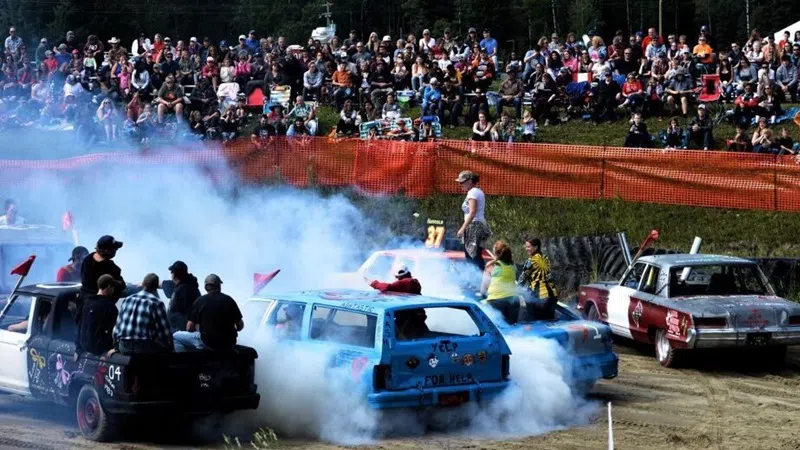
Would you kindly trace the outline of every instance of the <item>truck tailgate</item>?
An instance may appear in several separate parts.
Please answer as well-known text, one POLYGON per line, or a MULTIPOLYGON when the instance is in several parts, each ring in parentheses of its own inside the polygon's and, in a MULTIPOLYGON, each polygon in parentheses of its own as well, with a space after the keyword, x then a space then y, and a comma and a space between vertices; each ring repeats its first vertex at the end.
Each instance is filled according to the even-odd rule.
POLYGON ((133 355, 125 372, 125 390, 130 396, 128 400, 138 402, 178 402, 190 412, 194 410, 201 411, 226 409, 224 399, 242 397, 255 394, 256 388, 254 381, 254 362, 257 356, 256 351, 248 347, 237 346, 236 350, 231 352, 194 351, 160 355, 133 355))

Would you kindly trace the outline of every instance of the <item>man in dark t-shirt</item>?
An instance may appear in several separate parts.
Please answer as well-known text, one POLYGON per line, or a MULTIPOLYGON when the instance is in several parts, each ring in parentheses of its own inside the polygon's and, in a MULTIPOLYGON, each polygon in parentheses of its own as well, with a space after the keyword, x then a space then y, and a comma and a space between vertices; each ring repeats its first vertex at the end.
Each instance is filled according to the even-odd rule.
POLYGON ((254 146, 259 149, 264 149, 270 138, 277 135, 276 129, 268 121, 268 116, 264 113, 260 118, 259 124, 253 131, 251 137, 251 141, 254 146))
MULTIPOLYGON (((107 274, 112 276, 117 281, 124 283, 120 269, 113 260, 118 249, 122 247, 123 243, 115 240, 114 236, 104 235, 97 242, 96 251, 85 257, 81 266, 81 294, 84 299, 95 295, 98 291, 97 281, 101 275, 107 274)), ((121 292, 115 292, 114 302, 119 298, 121 292)))
POLYGON ((216 274, 209 274, 205 280, 205 289, 207 293, 196 300, 190 313, 186 331, 181 331, 174 333, 175 351, 184 351, 192 348, 196 349, 229 350, 235 346, 238 333, 244 326, 241 313, 234 299, 221 292, 221 280, 216 274))
POLYGON ((84 302, 79 322, 79 330, 76 345, 76 353, 80 354, 84 351, 97 355, 101 355, 113 348, 113 341, 112 332, 118 316, 118 310, 113 299, 115 291, 120 292, 125 287, 122 283, 116 280, 110 275, 104 274, 97 280, 98 290, 97 295, 90 297, 84 302))

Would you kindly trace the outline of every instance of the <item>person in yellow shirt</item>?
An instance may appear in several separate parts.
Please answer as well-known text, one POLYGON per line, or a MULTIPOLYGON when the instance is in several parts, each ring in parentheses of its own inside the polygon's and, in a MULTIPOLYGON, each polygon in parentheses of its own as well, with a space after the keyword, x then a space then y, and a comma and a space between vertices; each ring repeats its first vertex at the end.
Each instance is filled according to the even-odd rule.
POLYGON ((527 319, 532 320, 550 320, 554 319, 558 292, 551 282, 550 261, 541 251, 541 241, 537 238, 526 238, 524 242, 525 249, 529 257, 524 264, 516 283, 525 290, 526 307, 527 319))
POLYGON ((494 259, 488 262, 484 272, 480 295, 483 299, 482 303, 487 304, 498 310, 508 324, 513 324, 518 321, 520 310, 520 299, 515 279, 516 273, 511 250, 505 242, 497 241, 493 247, 494 259))

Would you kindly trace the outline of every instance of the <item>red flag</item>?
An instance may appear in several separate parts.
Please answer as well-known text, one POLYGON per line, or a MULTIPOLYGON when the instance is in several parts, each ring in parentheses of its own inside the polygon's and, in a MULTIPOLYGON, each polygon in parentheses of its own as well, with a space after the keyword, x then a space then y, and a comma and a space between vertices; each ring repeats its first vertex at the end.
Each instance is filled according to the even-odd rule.
POLYGON ((254 273, 253 277, 254 281, 254 290, 253 295, 257 294, 260 291, 281 271, 279 269, 267 274, 254 273))
POLYGON ((73 228, 74 224, 73 218, 71 212, 68 211, 63 214, 62 219, 62 227, 64 231, 67 231, 73 228))
POLYGON ((27 260, 21 263, 15 267, 11 270, 10 274, 14 275, 27 276, 34 261, 36 257, 35 255, 31 255, 27 260))

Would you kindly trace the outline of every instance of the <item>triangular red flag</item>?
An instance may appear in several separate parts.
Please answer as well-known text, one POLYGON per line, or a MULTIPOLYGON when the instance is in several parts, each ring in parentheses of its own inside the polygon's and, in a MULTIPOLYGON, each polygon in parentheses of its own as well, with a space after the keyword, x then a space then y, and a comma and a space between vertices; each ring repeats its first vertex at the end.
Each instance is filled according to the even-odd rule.
POLYGON ((260 291, 281 271, 279 269, 267 274, 254 273, 253 277, 254 281, 254 288, 253 295, 257 294, 260 291))
POLYGON ((63 214, 62 219, 62 230, 67 231, 73 228, 74 224, 73 218, 71 212, 68 211, 63 214))
POLYGON ((34 261, 36 257, 35 255, 30 255, 27 260, 14 267, 11 271, 10 274, 14 275, 27 276, 34 261))

